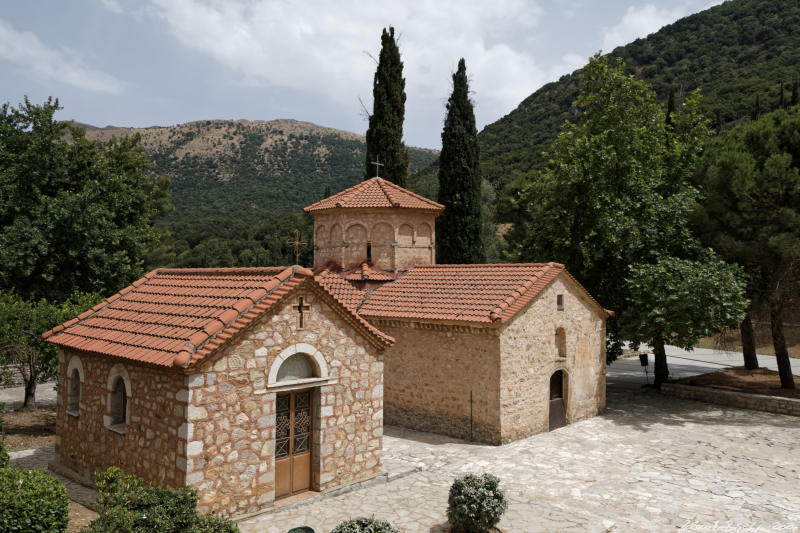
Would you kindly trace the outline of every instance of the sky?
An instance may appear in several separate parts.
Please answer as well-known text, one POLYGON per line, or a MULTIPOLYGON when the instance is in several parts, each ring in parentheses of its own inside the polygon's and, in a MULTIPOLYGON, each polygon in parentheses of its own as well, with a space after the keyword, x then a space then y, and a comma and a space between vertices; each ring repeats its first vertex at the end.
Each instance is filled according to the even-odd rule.
POLYGON ((407 94, 404 135, 406 145, 439 148, 446 103, 459 57, 465 58, 479 130, 512 111, 536 89, 580 67, 598 50, 609 51, 722 0, 657 0, 642 2, 611 0, 413 0, 403 1, 139 0, 4 0, 0 12, 0 103, 20 104, 26 94, 35 104, 56 96, 64 109, 56 116, 99 126, 147 127, 210 119, 294 119, 364 134, 367 126, 366 112, 372 109, 371 89, 382 28, 394 25, 403 60, 407 94))

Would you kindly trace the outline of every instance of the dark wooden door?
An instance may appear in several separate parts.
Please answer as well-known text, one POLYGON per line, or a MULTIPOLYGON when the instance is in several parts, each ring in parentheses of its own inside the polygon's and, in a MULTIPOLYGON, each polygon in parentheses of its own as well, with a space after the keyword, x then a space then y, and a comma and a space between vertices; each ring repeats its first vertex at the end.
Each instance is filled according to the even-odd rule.
POLYGON ((566 411, 564 399, 563 372, 559 370, 552 375, 550 379, 549 421, 549 430, 553 430, 562 427, 566 425, 566 411))
POLYGON ((276 436, 275 459, 275 499, 305 491, 310 488, 311 472, 311 437, 312 433, 311 414, 311 390, 284 393, 276 396, 276 436))

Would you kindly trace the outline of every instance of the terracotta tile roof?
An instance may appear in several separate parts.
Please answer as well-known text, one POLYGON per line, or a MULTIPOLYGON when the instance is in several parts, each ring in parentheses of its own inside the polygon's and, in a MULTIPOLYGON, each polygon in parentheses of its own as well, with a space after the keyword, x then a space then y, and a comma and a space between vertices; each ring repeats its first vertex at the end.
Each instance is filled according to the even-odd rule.
POLYGON ((335 299, 349 310, 362 324, 388 344, 394 344, 395 340, 394 338, 382 332, 370 323, 359 314, 358 310, 368 291, 358 289, 350 282, 344 279, 340 273, 325 269, 314 279, 335 299))
MULTIPOLYGON (((84 313, 42 335, 46 340, 62 346, 161 365, 186 366, 208 356, 254 319, 308 279, 328 295, 323 287, 316 284, 311 270, 300 267, 262 267, 258 268, 157 269, 84 313)), ((344 311, 381 343, 390 345, 393 340, 368 324, 349 307, 343 304, 344 311)))
POLYGON ((367 262, 363 262, 362 264, 342 272, 340 275, 345 279, 351 281, 389 281, 393 280, 397 277, 396 273, 385 271, 368 264, 367 262))
POLYGON ((304 211, 309 213, 328 209, 341 208, 390 208, 394 207, 425 210, 441 212, 445 206, 412 192, 382 178, 376 177, 364 181, 343 191, 304 208, 304 211))
POLYGON ((329 270, 325 270, 316 276, 316 280, 332 295, 339 301, 353 312, 358 313, 358 309, 366 295, 366 291, 357 288, 343 277, 341 273, 334 272, 329 270))
MULTIPOLYGON (((505 322, 511 318, 536 296, 561 273, 567 273, 563 265, 555 263, 531 264, 441 265, 415 266, 403 276, 370 292, 359 309, 360 314, 367 317, 398 318, 486 323, 505 322)), ((575 281, 585 294, 596 303, 589 293, 575 281)))

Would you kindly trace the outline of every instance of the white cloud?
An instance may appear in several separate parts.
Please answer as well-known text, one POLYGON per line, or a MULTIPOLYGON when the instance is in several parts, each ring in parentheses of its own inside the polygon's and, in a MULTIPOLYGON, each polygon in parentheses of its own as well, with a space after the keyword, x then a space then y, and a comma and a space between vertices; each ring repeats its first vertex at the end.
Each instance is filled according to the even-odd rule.
POLYGON ((369 106, 375 64, 364 52, 376 56, 380 49, 380 29, 393 24, 398 33, 406 80, 406 126, 413 128, 415 119, 439 130, 446 99, 450 93, 451 75, 460 57, 465 58, 475 100, 478 123, 482 125, 508 113, 539 86, 586 62, 568 54, 557 67, 547 68, 536 61, 525 38, 515 44, 510 36, 530 35, 542 19, 543 10, 531 0, 464 0, 456 7, 448 3, 423 0, 404 2, 366 2, 356 0, 291 2, 266 0, 261 2, 225 0, 151 0, 157 14, 175 38, 185 46, 205 54, 229 68, 237 76, 230 82, 293 89, 329 98, 335 105, 356 106, 359 95, 369 106), (440 110, 434 121, 430 114, 440 110))
POLYGON ((76 52, 64 48, 56 50, 48 47, 32 32, 19 32, 4 20, 0 18, 0 59, 18 65, 44 81, 64 83, 78 88, 96 92, 121 93, 124 87, 123 83, 113 76, 86 66, 76 52))
POLYGON ((652 4, 648 4, 640 7, 629 6, 627 11, 618 24, 611 28, 605 28, 603 51, 610 52, 618 46, 626 44, 638 38, 642 38, 677 20, 690 12, 687 6, 683 4, 676 5, 671 8, 659 8, 652 4))
POLYGON ((120 0, 100 0, 104 7, 110 11, 116 14, 123 14, 123 9, 119 1, 120 0))

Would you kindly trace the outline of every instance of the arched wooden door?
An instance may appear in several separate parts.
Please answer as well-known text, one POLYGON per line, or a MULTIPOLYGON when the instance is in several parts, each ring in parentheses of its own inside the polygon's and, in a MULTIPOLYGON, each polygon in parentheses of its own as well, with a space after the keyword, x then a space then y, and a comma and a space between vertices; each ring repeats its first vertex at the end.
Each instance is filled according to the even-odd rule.
POLYGON ((564 397, 564 372, 560 370, 554 373, 550 379, 549 412, 549 430, 551 431, 566 425, 566 409, 564 397))
POLYGON ((311 439, 312 435, 311 420, 311 390, 291 392, 277 395, 276 402, 276 436, 275 459, 275 499, 305 491, 310 488, 311 474, 311 439))

